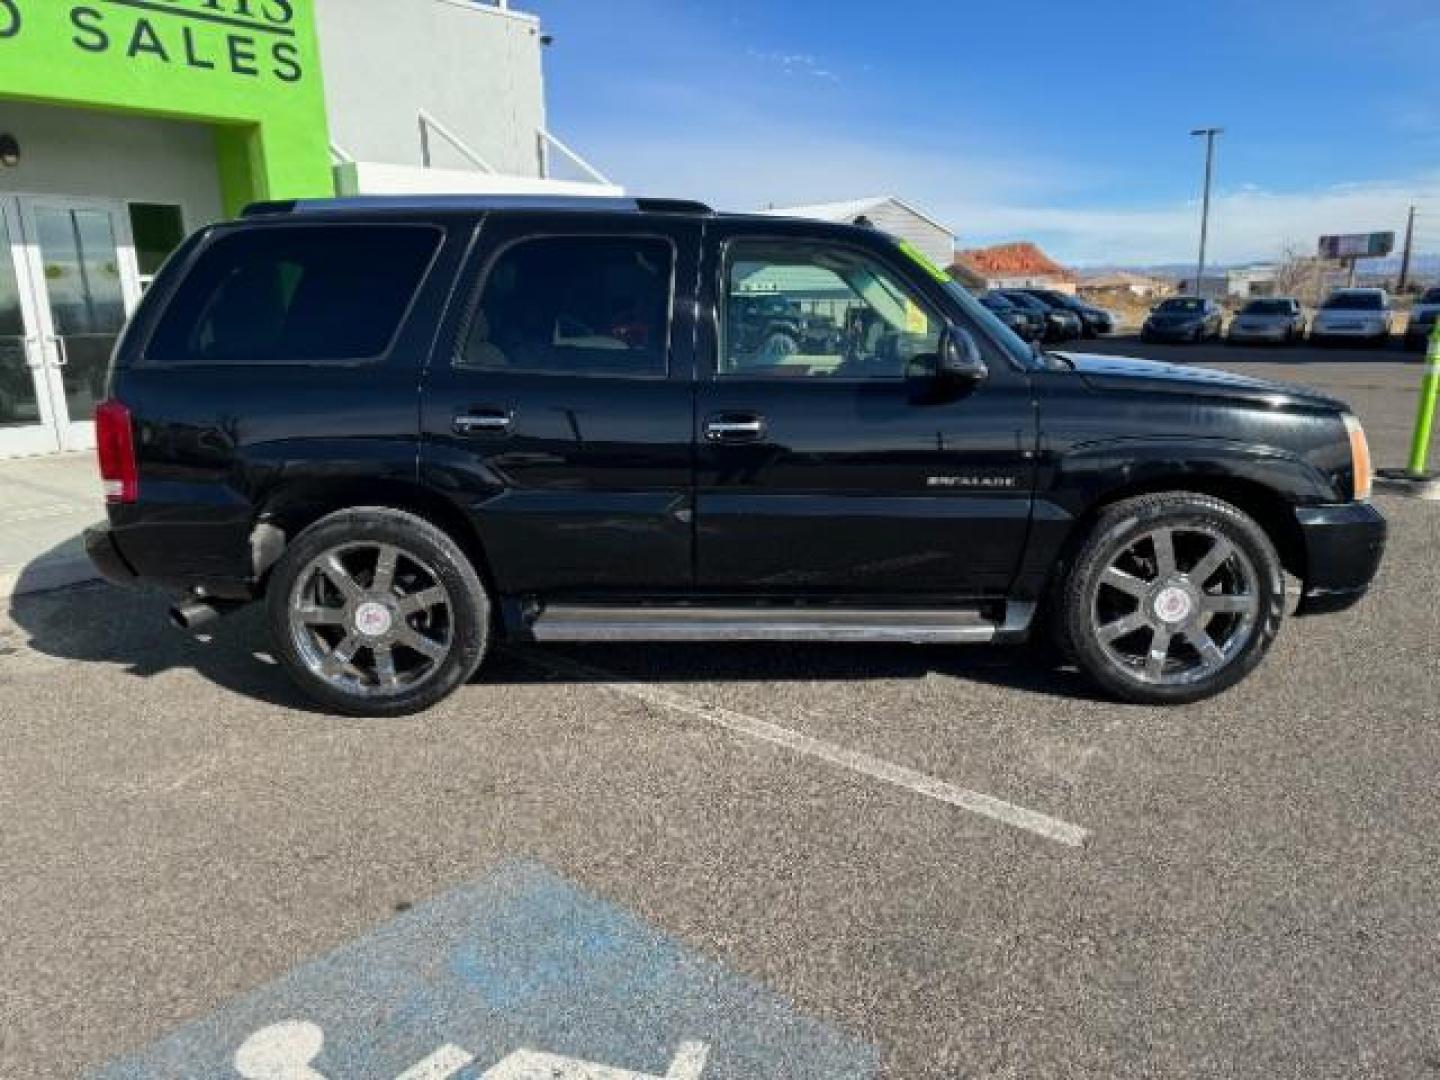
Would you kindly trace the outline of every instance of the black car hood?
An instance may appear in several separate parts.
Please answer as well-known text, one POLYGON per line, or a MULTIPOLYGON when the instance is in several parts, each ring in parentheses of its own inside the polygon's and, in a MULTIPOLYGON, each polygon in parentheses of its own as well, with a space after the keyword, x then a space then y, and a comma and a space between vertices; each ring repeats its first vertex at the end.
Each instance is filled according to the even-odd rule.
POLYGON ((1265 380, 1214 369, 1190 367, 1135 358, 1066 352, 1062 354, 1090 386, 1107 391, 1166 392, 1247 400, 1278 407, 1289 405, 1345 409, 1345 403, 1306 387, 1265 380))

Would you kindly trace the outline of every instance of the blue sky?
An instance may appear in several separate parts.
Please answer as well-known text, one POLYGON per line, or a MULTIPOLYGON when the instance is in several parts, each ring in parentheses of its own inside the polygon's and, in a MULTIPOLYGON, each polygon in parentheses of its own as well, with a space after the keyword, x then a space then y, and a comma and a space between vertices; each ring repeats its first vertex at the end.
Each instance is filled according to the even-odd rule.
POLYGON ((909 199, 951 225, 967 246, 1028 237, 1076 264, 1185 261, 1194 253, 1203 149, 1188 130, 1207 123, 1227 128, 1219 143, 1212 251, 1221 262, 1275 257, 1287 243, 1310 252, 1319 232, 1401 228, 1407 204, 1422 196, 1424 248, 1440 252, 1440 4, 1435 0, 1221 0, 1189 5, 1161 0, 1036 0, 1018 3, 749 0, 516 0, 517 6, 536 12, 557 40, 546 57, 551 128, 634 192, 699 197, 730 210, 890 193, 909 199))

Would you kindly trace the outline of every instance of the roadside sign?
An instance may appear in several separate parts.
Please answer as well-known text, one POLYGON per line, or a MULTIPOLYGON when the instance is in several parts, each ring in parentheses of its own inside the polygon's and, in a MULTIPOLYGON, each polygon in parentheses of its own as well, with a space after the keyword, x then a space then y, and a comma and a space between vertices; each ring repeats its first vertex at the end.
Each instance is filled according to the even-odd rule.
POLYGON ((1319 238, 1319 256, 1323 259, 1345 259, 1386 257, 1394 250, 1395 236, 1394 231, 1357 234, 1326 235, 1319 238))
POLYGON ((681 947, 635 917, 578 890, 537 863, 511 861, 483 879, 418 906, 354 941, 92 1075, 92 1080, 191 1080, 198 1076, 239 1080, 725 1080, 757 1076, 814 1080, 871 1077, 878 1066, 874 1048, 822 1022, 802 1016, 782 997, 681 947))

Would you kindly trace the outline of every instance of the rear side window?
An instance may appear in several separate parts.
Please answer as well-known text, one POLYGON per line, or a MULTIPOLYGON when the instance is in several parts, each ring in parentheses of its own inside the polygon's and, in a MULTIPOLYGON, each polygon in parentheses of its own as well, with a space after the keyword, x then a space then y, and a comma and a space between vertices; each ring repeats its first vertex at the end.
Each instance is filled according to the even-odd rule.
POLYGON ((663 376, 667 370, 674 254, 670 241, 659 237, 547 237, 519 242, 503 250, 488 271, 457 367, 560 375, 663 376))
POLYGON ((146 361, 162 365, 303 365, 373 360, 388 350, 440 243, 442 233, 433 227, 404 225, 329 225, 258 228, 225 234, 205 248, 170 301, 147 348, 146 361))

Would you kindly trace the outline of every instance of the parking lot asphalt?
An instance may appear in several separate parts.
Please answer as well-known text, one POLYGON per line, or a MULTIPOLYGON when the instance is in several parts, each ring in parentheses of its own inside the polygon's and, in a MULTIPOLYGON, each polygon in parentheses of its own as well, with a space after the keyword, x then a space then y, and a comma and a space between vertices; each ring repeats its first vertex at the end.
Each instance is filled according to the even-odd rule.
MULTIPOLYGON (((0 1077, 73 1077, 134 1056, 177 1029, 194 1030, 190 1047, 233 1030, 205 1020, 246 994, 243 1023, 315 1020, 390 985, 363 975, 415 941, 436 943, 456 903, 505 908, 507 919, 474 924, 511 958, 507 985, 483 982, 498 1034, 490 1052, 456 1034, 477 1017, 426 1017, 474 1063, 424 1075, 478 1076, 507 1046, 598 1059, 627 1075, 732 1076, 769 1046, 768 1075, 931 1077, 1440 1077, 1440 673, 1437 669, 1440 507, 1381 497, 1394 532, 1376 591, 1351 614, 1288 622, 1270 659, 1250 681, 1214 702, 1170 710, 1115 705, 1034 650, 731 645, 504 650, 470 687, 422 717, 390 722, 339 720, 307 707, 269 658, 258 611, 243 611, 194 641, 165 625, 165 598, 94 585, 13 599, 0 627, 0 1077), (668 960, 638 989, 582 980, 545 1026, 514 1011, 570 977, 552 949, 532 971, 522 935, 566 939, 578 921, 588 927, 578 956, 637 943, 668 960), (678 1018, 666 973, 693 962, 682 996, 696 1007, 678 1018), (309 963, 272 1001, 262 990, 309 963)), ((1353 401, 1383 465, 1403 454, 1420 370, 1409 355, 1144 346, 1143 354, 1313 384, 1353 401)), ((401 1070, 355 1052, 348 1065, 266 1075, 392 1080, 401 1070)), ((515 1059, 495 1076, 588 1075, 515 1059)), ((1141 354, 1139 343, 1112 339, 1094 351, 1141 354)), ((384 1020, 431 999, 411 992, 384 1020)), ((152 1076, 131 1064, 106 1075, 152 1076)))

